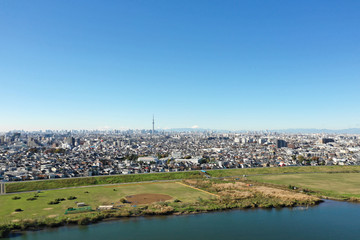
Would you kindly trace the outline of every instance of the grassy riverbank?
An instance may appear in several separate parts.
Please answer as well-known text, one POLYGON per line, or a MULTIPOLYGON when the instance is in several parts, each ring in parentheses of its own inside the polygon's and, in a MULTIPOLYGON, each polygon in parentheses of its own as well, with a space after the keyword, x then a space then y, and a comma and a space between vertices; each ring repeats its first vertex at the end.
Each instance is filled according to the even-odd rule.
MULTIPOLYGON (((104 186, 98 186, 42 191, 39 193, 22 193, 0 196, 0 224, 18 222, 31 219, 55 218, 63 215, 68 208, 76 208, 76 202, 82 202, 96 210, 100 205, 113 205, 115 206, 124 205, 120 200, 132 195, 139 194, 152 194, 152 193, 169 195, 174 199, 178 199, 185 203, 193 202, 200 198, 206 199, 210 197, 209 194, 172 182, 173 183, 154 183, 128 184, 104 186), (48 204, 57 199, 65 199, 55 204, 48 204), (14 211, 17 209, 21 209, 21 211, 14 211), (35 198, 32 200, 28 199, 35 198)), ((137 206, 137 203, 132 204, 137 206)))
MULTIPOLYGON (((10 193, 26 191, 31 191, 51 189, 70 187, 85 186, 107 184, 138 182, 148 181, 167 180, 198 178, 204 178, 199 171, 190 171, 188 172, 155 173, 143 174, 121 175, 102 176, 79 178, 75 178, 50 180, 22 182, 8 183, 6 184, 7 192, 10 193)), ((210 170, 207 172, 213 177, 238 176, 244 175, 265 174, 299 173, 331 172, 353 173, 360 172, 360 166, 319 166, 313 167, 310 166, 306 167, 261 168, 236 169, 210 170)))
POLYGON ((119 185, 86 187, 71 189, 48 190, 37 194, 36 200, 26 200, 34 197, 34 193, 23 193, 0 196, 0 205, 5 207, 0 210, 1 225, 0 230, 0 236, 6 236, 10 231, 19 230, 29 230, 61 226, 68 224, 88 224, 111 218, 177 214, 187 214, 238 208, 256 208, 289 207, 301 205, 312 205, 318 203, 320 199, 293 191, 269 187, 259 184, 250 185, 236 178, 207 180, 201 179, 189 179, 182 182, 160 183, 124 184, 119 185), (64 214, 65 210, 76 206, 75 201, 84 202, 94 209, 101 205, 113 205, 115 209, 103 211, 91 211, 83 213, 64 214), (169 200, 163 201, 155 200, 146 204, 137 204, 132 198, 145 193, 149 195, 166 194, 169 200), (65 198, 58 203, 49 205, 50 200, 65 198), (77 198, 70 200, 70 195, 77 198))
POLYGON ((360 199, 360 188, 358 184, 360 180, 360 166, 322 166, 320 167, 293 167, 213 170, 207 171, 212 178, 207 180, 200 171, 109 176, 9 183, 7 185, 7 190, 15 193, 0 196, 0 236, 6 236, 10 231, 39 229, 47 227, 55 227, 70 224, 86 224, 93 223, 109 218, 132 217, 153 215, 186 214, 237 208, 255 208, 290 207, 302 205, 314 205, 321 201, 315 196, 324 196, 346 200, 355 200, 360 199), (70 214, 64 214, 67 209, 76 207, 76 202, 83 202, 90 207, 93 211, 70 214), (113 205, 114 209, 102 211, 96 210, 100 205, 113 205), (142 204, 138 195, 150 196, 153 200, 142 204), (134 183, 145 181, 170 180, 183 179, 182 182, 152 182, 134 183), (22 191, 43 190, 39 193, 35 192, 21 192, 22 191), (159 196, 165 196, 164 200, 155 197, 159 196), (103 184, 115 184, 104 186, 96 186, 103 184), (76 188, 58 189, 67 187, 74 187, 76 188), (295 186, 297 190, 292 190, 295 186))
POLYGON ((247 178, 258 182, 269 183, 284 186, 289 186, 289 185, 310 190, 312 194, 323 197, 336 198, 334 199, 360 201, 360 173, 313 173, 311 174, 296 174, 268 175, 250 176, 247 178))

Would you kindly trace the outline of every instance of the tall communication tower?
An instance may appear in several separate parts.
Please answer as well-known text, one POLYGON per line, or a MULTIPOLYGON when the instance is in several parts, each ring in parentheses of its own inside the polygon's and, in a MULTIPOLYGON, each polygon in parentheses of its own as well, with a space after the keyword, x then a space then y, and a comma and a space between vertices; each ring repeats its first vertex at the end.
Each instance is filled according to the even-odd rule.
POLYGON ((154 119, 154 115, 153 115, 152 128, 152 135, 154 135, 154 123, 155 125, 154 119))

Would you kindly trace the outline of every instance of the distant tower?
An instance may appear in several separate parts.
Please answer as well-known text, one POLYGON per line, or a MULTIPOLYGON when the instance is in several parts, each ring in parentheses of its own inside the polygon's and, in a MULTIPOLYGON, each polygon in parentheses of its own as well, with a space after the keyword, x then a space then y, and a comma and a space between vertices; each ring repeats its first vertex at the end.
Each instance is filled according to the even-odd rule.
POLYGON ((154 134, 154 123, 155 125, 154 119, 154 115, 153 115, 152 128, 152 134, 154 134))

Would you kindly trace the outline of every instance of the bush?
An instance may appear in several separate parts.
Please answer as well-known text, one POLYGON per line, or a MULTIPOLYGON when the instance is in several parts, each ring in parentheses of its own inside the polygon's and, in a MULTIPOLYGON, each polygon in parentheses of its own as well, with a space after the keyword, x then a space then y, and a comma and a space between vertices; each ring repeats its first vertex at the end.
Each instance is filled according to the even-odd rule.
POLYGON ((14 210, 16 211, 14 212, 19 212, 24 211, 20 208, 18 208, 14 210))
POLYGON ((174 202, 181 202, 181 200, 177 199, 175 199, 174 202))
POLYGON ((17 200, 22 198, 18 196, 17 196, 12 197, 13 200, 17 200))
POLYGON ((87 225, 91 223, 90 219, 87 217, 83 217, 79 219, 77 223, 79 224, 77 225, 87 225))
POLYGON ((38 199, 35 197, 31 197, 26 199, 28 200, 26 201, 32 201, 38 199))
POLYGON ((121 198, 120 201, 122 203, 128 203, 128 202, 125 198, 121 198))
POLYGON ((74 200, 78 198, 74 196, 70 196, 66 199, 70 200, 74 200))
POLYGON ((58 198, 54 200, 58 202, 59 202, 67 200, 64 198, 58 198))
POLYGON ((54 200, 56 201, 52 201, 48 202, 49 205, 53 205, 58 204, 61 202, 54 200))
POLYGON ((11 230, 12 229, 8 226, 0 226, 0 238, 3 238, 8 236, 11 230))

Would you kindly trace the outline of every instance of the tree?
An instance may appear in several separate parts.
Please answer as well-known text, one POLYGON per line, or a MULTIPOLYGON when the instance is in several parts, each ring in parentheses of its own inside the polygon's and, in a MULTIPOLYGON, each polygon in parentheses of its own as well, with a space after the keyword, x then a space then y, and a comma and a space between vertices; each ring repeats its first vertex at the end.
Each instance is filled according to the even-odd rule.
POLYGON ((304 161, 305 158, 301 155, 300 155, 296 158, 300 161, 304 161))

